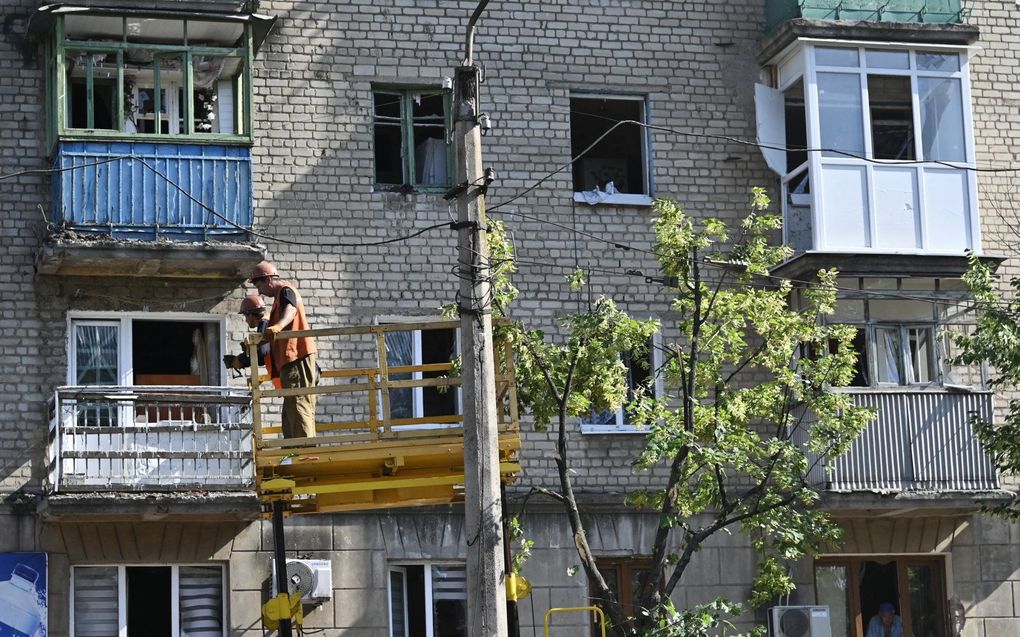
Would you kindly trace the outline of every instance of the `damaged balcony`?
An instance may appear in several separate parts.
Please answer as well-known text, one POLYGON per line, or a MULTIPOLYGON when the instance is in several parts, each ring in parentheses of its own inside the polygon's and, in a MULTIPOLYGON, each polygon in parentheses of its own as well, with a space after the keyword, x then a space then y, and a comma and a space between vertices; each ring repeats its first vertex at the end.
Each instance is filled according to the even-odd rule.
POLYGON ((250 397, 247 391, 223 387, 143 386, 120 387, 70 386, 57 389, 54 398, 55 407, 50 427, 49 463, 51 488, 55 492, 107 490, 150 491, 248 489, 253 483, 250 397))
POLYGON ((53 177, 52 233, 36 255, 39 274, 109 276, 156 276, 206 278, 238 278, 264 257, 263 250, 249 241, 253 215, 251 160, 250 148, 241 146, 96 141, 60 142, 53 167, 60 171, 53 177))
POLYGON ((36 271, 53 275, 174 277, 236 279, 265 256, 261 248, 253 243, 252 138, 252 65, 255 53, 274 24, 274 18, 257 14, 185 10, 126 9, 56 5, 45 5, 32 17, 29 32, 42 48, 46 80, 47 140, 53 171, 50 234, 37 253, 36 271))
POLYGON ((992 392, 980 391, 963 392, 912 390, 877 391, 852 389, 855 405, 877 410, 877 417, 858 438, 847 453, 835 460, 819 464, 813 471, 812 479, 819 487, 830 493, 829 503, 846 506, 850 494, 892 496, 902 504, 904 500, 967 501, 972 507, 975 500, 998 495, 1000 486, 997 472, 976 436, 971 421, 973 415, 990 420, 993 412, 992 392))

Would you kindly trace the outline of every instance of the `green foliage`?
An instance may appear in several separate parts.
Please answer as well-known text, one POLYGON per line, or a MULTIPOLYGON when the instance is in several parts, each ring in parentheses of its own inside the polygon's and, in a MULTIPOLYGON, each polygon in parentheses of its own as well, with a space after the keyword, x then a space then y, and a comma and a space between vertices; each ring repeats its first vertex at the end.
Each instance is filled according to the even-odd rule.
MULTIPOLYGON (((1020 387, 1020 278, 1013 278, 1008 282, 1009 294, 1005 296, 1001 290, 1002 280, 973 254, 969 258, 969 268, 964 277, 975 302, 976 328, 972 334, 953 333, 949 335, 962 352, 951 364, 976 364, 987 362, 996 372, 990 383, 993 387, 1014 390, 1020 387)), ((996 424, 972 414, 976 434, 1000 471, 1015 474, 1020 473, 1020 400, 1011 399, 1003 423, 996 424)), ((1012 500, 989 509, 989 511, 1013 521, 1020 521, 1020 501, 1015 494, 1012 500)))
POLYGON ((662 610, 652 628, 643 637, 714 637, 718 635, 733 635, 733 637, 765 637, 765 627, 754 628, 751 632, 741 635, 728 632, 735 629, 728 617, 739 617, 743 609, 741 604, 731 602, 722 598, 718 598, 712 602, 693 606, 687 609, 677 610, 669 600, 664 603, 662 610))
MULTIPOLYGON (((836 301, 836 271, 819 271, 817 284, 794 289, 791 284, 761 277, 792 254, 788 248, 770 242, 781 221, 766 212, 770 203, 763 189, 753 189, 747 217, 734 229, 719 219, 694 220, 674 199, 656 199, 655 248, 663 275, 677 279, 670 324, 662 343, 665 362, 660 370, 668 395, 654 397, 650 387, 627 407, 631 422, 647 430, 645 445, 633 462, 639 469, 667 468, 669 480, 628 494, 629 505, 660 512, 660 529, 654 545, 653 570, 662 569, 663 577, 645 586, 638 596, 639 618, 625 619, 615 607, 616 634, 697 637, 726 628, 726 615, 740 614, 740 606, 724 601, 677 611, 668 598, 694 555, 712 535, 738 529, 751 539, 760 561, 751 601, 758 606, 794 588, 786 565, 803 557, 818 554, 839 539, 839 527, 816 508, 819 498, 806 477, 820 459, 842 455, 875 414, 854 406, 849 395, 829 390, 849 384, 854 374, 853 328, 826 324, 822 317, 833 314, 836 301)), ((562 320, 558 341, 537 330, 517 329, 513 334, 520 399, 541 429, 555 423, 559 432, 560 493, 568 511, 573 507, 567 419, 618 407, 628 398, 623 355, 645 358, 648 338, 660 328, 657 322, 632 319, 608 298, 599 298, 587 309, 562 320)), ((582 565, 591 572, 584 535, 574 530, 582 565)))
POLYGON ((508 521, 509 533, 509 539, 515 546, 512 552, 511 563, 511 571, 516 574, 521 575, 524 565, 530 558, 532 549, 535 541, 527 538, 521 521, 518 516, 511 516, 508 521))

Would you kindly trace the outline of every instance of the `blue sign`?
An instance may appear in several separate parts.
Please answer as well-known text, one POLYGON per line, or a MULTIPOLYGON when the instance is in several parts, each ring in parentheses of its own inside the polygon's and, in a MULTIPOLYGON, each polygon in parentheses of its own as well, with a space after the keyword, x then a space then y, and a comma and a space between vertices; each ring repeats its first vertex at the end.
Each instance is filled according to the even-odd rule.
POLYGON ((44 637, 48 634, 46 630, 47 608, 47 568, 46 553, 0 553, 0 637, 44 637))

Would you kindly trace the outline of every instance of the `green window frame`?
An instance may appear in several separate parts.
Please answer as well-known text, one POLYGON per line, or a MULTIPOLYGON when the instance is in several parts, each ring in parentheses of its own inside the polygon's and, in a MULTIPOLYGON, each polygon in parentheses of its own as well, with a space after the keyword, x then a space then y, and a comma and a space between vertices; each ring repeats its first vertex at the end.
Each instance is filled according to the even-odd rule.
POLYGON ((445 192, 454 181, 454 157, 450 139, 452 128, 452 99, 449 91, 435 87, 408 87, 374 86, 372 96, 372 115, 375 189, 381 191, 445 192))
POLYGON ((56 16, 52 37, 44 43, 46 83, 47 139, 51 148, 60 138, 106 138, 153 141, 224 142, 251 142, 252 120, 251 96, 252 32, 248 23, 217 19, 208 16, 169 18, 164 14, 151 20, 179 27, 179 41, 168 42, 148 41, 131 33, 129 21, 145 20, 145 16, 132 15, 111 17, 106 14, 74 13, 72 20, 81 16, 120 21, 120 34, 115 38, 108 32, 99 37, 77 39, 67 33, 67 15, 56 16), (213 46, 206 43, 210 26, 241 29, 235 46, 213 46), (136 86, 135 78, 141 76, 140 66, 147 66, 145 86, 136 86), (101 86, 113 91, 112 97, 100 100, 97 89, 101 86), (228 114, 230 132, 214 131, 228 114), (201 35, 189 40, 189 24, 201 35), (147 104, 145 112, 139 105, 140 98, 147 104), (224 100, 216 104, 222 93, 224 100))

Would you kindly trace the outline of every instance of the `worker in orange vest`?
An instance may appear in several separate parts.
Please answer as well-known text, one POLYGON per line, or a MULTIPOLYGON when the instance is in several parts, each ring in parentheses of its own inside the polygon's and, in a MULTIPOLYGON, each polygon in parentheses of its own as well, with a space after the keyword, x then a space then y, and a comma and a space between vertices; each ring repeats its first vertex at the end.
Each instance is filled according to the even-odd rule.
MULTIPOLYGON (((269 322, 264 318, 267 309, 260 295, 255 294, 246 296, 241 302, 238 313, 245 317, 248 327, 255 330, 259 333, 263 333, 269 322)), ((269 343, 261 343, 258 348, 259 363, 265 366, 275 388, 280 389, 282 385, 279 375, 273 366, 269 343)), ((224 364, 228 369, 237 370, 248 368, 251 364, 250 357, 241 342, 242 353, 238 355, 224 355, 224 364)))
MULTIPOLYGON (((291 283, 281 278, 274 264, 264 261, 255 266, 247 282, 254 284, 261 295, 274 298, 267 324, 263 331, 263 339, 270 342, 271 357, 280 377, 283 388, 313 387, 318 384, 319 375, 316 360, 317 349, 313 337, 276 338, 279 333, 285 331, 302 331, 310 329, 302 298, 291 283)), ((315 437, 315 393, 304 395, 283 397, 282 426, 284 438, 315 437)))

